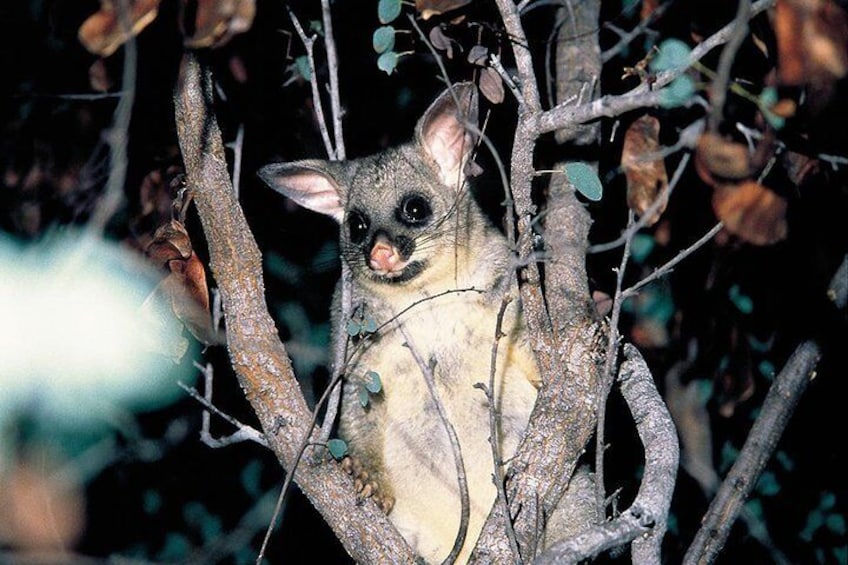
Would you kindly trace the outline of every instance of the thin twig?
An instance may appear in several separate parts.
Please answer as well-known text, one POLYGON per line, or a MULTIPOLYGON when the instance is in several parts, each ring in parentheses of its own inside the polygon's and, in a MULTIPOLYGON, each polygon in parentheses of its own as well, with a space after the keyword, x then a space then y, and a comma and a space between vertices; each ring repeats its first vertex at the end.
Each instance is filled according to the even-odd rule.
POLYGON ((323 103, 321 99, 313 51, 314 49, 315 36, 308 37, 305 33, 299 21, 290 8, 287 8, 289 13, 290 18, 306 50, 310 69, 310 82, 318 126, 323 140, 329 160, 337 160, 337 154, 335 149, 332 144, 328 130, 323 108, 323 103))
POLYGON ((333 352, 331 375, 332 390, 328 400, 324 418, 319 436, 322 443, 328 441, 337 416, 341 397, 341 379, 347 366, 347 352, 349 341, 349 336, 343 329, 352 316, 352 274, 346 262, 342 261, 341 267, 340 294, 341 310, 339 314, 342 322, 337 329, 337 335, 334 335, 333 352))
POLYGON ((503 66, 499 56, 493 52, 489 58, 489 64, 498 74, 502 79, 516 100, 520 103, 522 95, 521 92, 510 75, 503 66))
POLYGON ((451 551, 442 564, 447 565, 454 563, 465 542, 468 526, 470 510, 470 502, 466 472, 458 437, 455 428, 450 421, 439 396, 433 372, 433 366, 427 364, 417 351, 403 327, 400 323, 397 328, 405 340, 404 344, 410 352, 421 371, 433 402, 446 431, 452 451, 456 470, 461 504, 460 523, 451 551))
POLYGON ((233 189, 237 200, 240 194, 240 185, 244 132, 244 125, 243 123, 239 125, 235 141, 232 145, 232 148, 234 152, 233 175, 232 181, 233 185, 233 189))
POLYGON ((700 248, 714 237, 724 226, 722 222, 718 222, 716 225, 690 246, 682 250, 673 258, 653 271, 652 273, 632 286, 626 289, 622 293, 622 298, 625 299, 636 294, 642 288, 648 284, 670 272, 678 263, 700 248))
POLYGON ((738 0, 737 12, 733 22, 733 30, 721 54, 715 79, 712 84, 710 89, 711 109, 708 122, 709 131, 717 132, 722 120, 723 113, 727 92, 727 86, 730 80, 731 69, 737 52, 748 32, 748 21, 750 17, 751 0, 738 0))
POLYGON ((100 237, 106 225, 123 201, 128 162, 127 152, 129 128, 136 91, 137 46, 134 34, 128 32, 133 27, 130 18, 130 0, 119 0, 116 4, 119 26, 128 37, 123 49, 122 89, 120 98, 114 113, 113 122, 106 135, 110 156, 110 169, 104 192, 87 224, 86 231, 91 237, 100 237))
POLYGON ((179 386, 208 410, 237 428, 239 431, 224 439, 209 438, 214 443, 209 447, 219 447, 245 440, 253 441, 263 446, 269 447, 262 433, 248 425, 242 423, 236 419, 220 410, 205 398, 193 387, 188 386, 181 382, 177 382, 179 386))
MULTIPOLYGON (((619 34, 620 39, 615 45, 605 51, 601 55, 601 59, 604 64, 616 56, 632 42, 636 38, 647 30, 653 22, 660 18, 671 3, 667 2, 658 5, 645 20, 641 21, 634 29, 626 33, 615 32, 619 34)), ((609 25, 605 27, 613 27, 609 25)))
POLYGON ((681 159, 670 181, 663 190, 639 218, 636 222, 629 224, 621 236, 610 242, 594 245, 588 249, 588 253, 597 253, 607 251, 618 247, 624 244, 627 240, 632 239, 637 232, 647 225, 647 224, 654 216, 657 211, 668 202, 673 191, 677 185, 690 159, 690 154, 686 152, 681 159))
POLYGON ((489 405, 489 419, 490 433, 489 442, 491 447, 494 467, 494 482, 497 489, 497 501, 505 518, 504 523, 506 535, 511 549, 514 562, 521 563, 521 558, 517 538, 511 521, 504 481, 503 464, 499 448, 500 444, 500 438, 498 432, 498 412, 495 397, 495 379, 500 339, 506 336, 502 333, 503 318, 506 310, 513 298, 508 295, 504 295, 497 317, 496 325, 491 354, 489 380, 487 388, 478 382, 479 387, 484 391, 489 405))
POLYGON ((346 153, 343 135, 338 76, 338 61, 333 29, 332 19, 329 0, 321 0, 324 35, 324 39, 329 70, 329 87, 335 146, 335 158, 340 161, 346 159, 346 153))
MULTIPOLYGON (((616 283, 608 332, 608 340, 604 368, 599 385, 601 389, 598 394, 595 466, 595 494, 598 516, 606 516, 604 503, 606 496, 604 480, 605 430, 605 419, 607 399, 615 378, 614 368, 617 361, 619 336, 618 327, 623 299, 622 294, 623 277, 630 257, 632 237, 625 240, 621 261, 616 272, 616 283)), ((628 217, 628 230, 634 223, 634 213, 630 211, 628 217)))

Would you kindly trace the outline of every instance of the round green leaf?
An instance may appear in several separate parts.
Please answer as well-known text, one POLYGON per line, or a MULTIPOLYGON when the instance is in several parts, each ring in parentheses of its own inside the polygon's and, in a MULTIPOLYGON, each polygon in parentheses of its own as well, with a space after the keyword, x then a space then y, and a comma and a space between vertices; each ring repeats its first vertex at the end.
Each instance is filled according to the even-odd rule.
POLYGON ((377 324, 375 320, 371 317, 367 317, 363 322, 362 331, 366 333, 372 333, 376 332, 377 328, 377 324))
POLYGON ((680 40, 676 39, 668 39, 659 44, 659 51, 655 57, 649 62, 649 68, 654 72, 658 72, 683 68, 688 66, 691 49, 687 44, 680 40))
POLYGON ((368 390, 364 386, 360 386, 358 392, 358 398, 360 405, 364 408, 368 406, 370 399, 368 390))
POLYGON ((400 15, 401 9, 401 0, 379 0, 378 7, 378 16, 381 23, 387 24, 395 20, 400 15))
POLYGON ((691 98, 695 91, 695 84, 693 80, 690 76, 684 74, 679 76, 675 79, 667 86, 660 91, 660 106, 667 108, 674 108, 685 104, 691 98))
POLYGON ((586 163, 578 162, 573 162, 566 165, 564 170, 569 180, 576 190, 588 199, 592 201, 598 201, 602 198, 603 188, 600 180, 596 171, 586 163))
POLYGON ((340 439, 330 439, 327 443, 327 447, 331 455, 334 459, 338 460, 342 458, 346 455, 348 451, 348 447, 345 441, 340 439))
POLYGON ((378 68, 383 71, 390 75, 394 72, 396 66, 399 58, 398 54, 392 51, 387 51, 381 55, 378 59, 377 64, 378 68))
POLYGON ((637 264, 642 264, 653 249, 655 242, 652 236, 645 234, 638 234, 633 237, 631 244, 631 255, 637 264))
POLYGON ((776 130, 781 129, 785 124, 785 118, 784 118, 773 113, 770 109, 772 107, 777 103, 779 98, 777 91, 774 87, 767 87, 762 90, 758 99, 759 107, 763 115, 769 124, 776 130))
POLYGON ((392 50, 395 44, 395 29, 391 26, 386 25, 376 29, 372 37, 372 44, 373 48, 376 52, 381 54, 387 51, 392 50))
POLYGON ((349 336, 354 337, 358 335, 362 329, 360 324, 353 320, 349 320, 347 326, 347 332, 349 336))
POLYGON ((379 393, 382 389, 382 385, 380 376, 377 372, 373 371, 368 371, 365 376, 366 376, 365 386, 368 391, 373 394, 379 393))
POLYGON ((295 58, 295 63, 297 71, 306 81, 311 80, 311 69, 309 63, 308 57, 306 55, 295 58))
POLYGON ((837 514, 831 514, 827 516, 825 524, 827 528, 837 535, 844 535, 846 532, 846 522, 845 518, 841 515, 837 514))

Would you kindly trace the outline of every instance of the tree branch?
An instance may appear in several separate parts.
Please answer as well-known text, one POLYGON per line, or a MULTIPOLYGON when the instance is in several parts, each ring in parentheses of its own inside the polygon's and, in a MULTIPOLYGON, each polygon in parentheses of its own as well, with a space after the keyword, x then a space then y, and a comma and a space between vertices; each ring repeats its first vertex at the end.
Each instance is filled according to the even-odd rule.
POLYGON ((654 384, 653 378, 644 360, 634 346, 627 344, 624 348, 624 361, 619 372, 620 389, 632 415, 645 451, 645 470, 640 488, 632 505, 619 516, 611 521, 594 527, 579 535, 557 543, 537 559, 537 564, 573 563, 590 558, 604 551, 632 541, 632 563, 645 564, 659 564, 661 541, 666 529, 668 511, 673 493, 679 458, 679 448, 675 428, 667 409, 654 384))
MULTIPOLYGON (((260 253, 233 193, 228 174, 220 132, 212 110, 213 92, 210 72, 202 70, 196 54, 187 53, 184 59, 175 99, 178 134, 187 176, 209 246, 211 269, 220 289, 226 318, 228 346, 232 364, 248 400, 254 408, 270 446, 286 470, 292 472, 298 449, 307 432, 311 416, 294 376, 291 365, 265 304, 260 253)), ((351 480, 336 463, 298 466, 295 479, 301 489, 327 522, 350 555, 358 561, 380 561, 413 562, 413 552, 373 501, 358 502, 351 480)))

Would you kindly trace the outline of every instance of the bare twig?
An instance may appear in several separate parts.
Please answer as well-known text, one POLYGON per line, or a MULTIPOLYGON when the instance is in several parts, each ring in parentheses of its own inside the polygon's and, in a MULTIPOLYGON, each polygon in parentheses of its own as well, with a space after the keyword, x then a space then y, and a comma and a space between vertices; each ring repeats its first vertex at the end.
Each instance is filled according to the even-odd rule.
POLYGON ((810 340, 798 346, 776 378, 765 398, 759 415, 738 457, 721 486, 682 562, 688 565, 712 563, 723 546, 748 494, 755 485, 766 463, 773 452, 800 398, 813 375, 820 353, 818 345, 810 340))
POLYGON ((238 200, 240 193, 240 185, 244 132, 244 125, 243 123, 239 125, 235 141, 231 144, 234 154, 234 159, 232 180, 234 192, 238 200))
POLYGON ((610 242, 591 246, 588 251, 590 253, 595 253, 607 251, 623 245, 628 239, 632 239, 638 231, 645 227, 659 209, 667 203, 673 191, 676 187, 690 159, 690 154, 686 152, 681 159, 670 181, 640 217, 638 220, 627 226, 622 235, 610 242))
POLYGON ((645 470, 637 496, 632 505, 615 519, 590 529, 574 537, 554 544, 537 559, 536 564, 575 563, 590 558, 605 550, 631 542, 633 564, 660 564, 660 543, 665 532, 668 510, 673 492, 679 456, 679 450, 675 428, 666 407, 656 389, 650 371, 636 348, 628 344, 624 348, 624 359, 619 374, 621 392, 631 412, 645 451, 645 470))
POLYGON ((312 94, 318 125, 329 160, 338 160, 338 155, 331 141, 324 113, 322 101, 319 88, 314 57, 314 48, 315 36, 307 36, 304 31, 299 21, 292 11, 288 9, 290 18, 306 50, 310 69, 310 82, 312 94))
POLYGON ((404 344, 408 349, 422 372, 432 400, 446 431, 452 451, 456 469, 461 508, 459 528, 450 553, 443 561, 443 565, 449 565, 455 562, 464 544, 468 527, 470 508, 470 502, 466 472, 458 437, 455 428, 449 419, 439 396, 433 372, 434 366, 428 365, 419 354, 402 325, 398 325, 397 329, 405 340, 404 344))
POLYGON ((622 298, 625 299, 636 294, 642 288, 648 284, 670 272, 678 263, 700 248, 709 241, 724 227, 722 222, 719 222, 694 243, 688 247, 682 250, 673 258, 656 269, 649 275, 632 286, 626 289, 622 293, 622 298))
POLYGON ((722 119, 731 69, 737 52, 748 32, 748 22, 750 18, 751 0, 738 0, 737 13, 732 24, 733 28, 727 43, 722 51, 719 61, 716 77, 710 89, 711 108, 708 123, 709 131, 717 132, 722 119))
MULTIPOLYGON (((349 337, 346 331, 339 331, 333 337, 333 355, 331 371, 331 381, 327 388, 331 389, 320 434, 320 442, 326 442, 329 438, 337 416, 341 398, 342 378, 346 369, 349 337)), ((341 261, 341 277, 339 285, 340 299, 340 320, 342 329, 352 316, 352 274, 346 262, 341 261)))
POLYGON ((201 431, 201 438, 203 442, 211 447, 221 447, 242 441, 248 440, 253 441, 268 448, 268 444, 262 433, 248 425, 242 423, 228 414, 224 413, 203 396, 193 387, 188 386, 183 383, 177 384, 205 408, 204 415, 204 426, 208 426, 208 416, 210 412, 213 413, 237 428, 237 432, 226 437, 220 439, 212 437, 207 428, 205 433, 201 431))
POLYGON ((501 507, 501 511, 506 518, 504 522, 506 535, 509 541, 513 562, 520 563, 521 559, 517 540, 512 523, 509 518, 510 514, 504 483, 503 463, 499 448, 500 443, 497 406, 495 398, 495 379, 500 339, 506 336, 502 333, 503 316, 512 299, 509 295, 504 295, 498 314, 492 348, 488 386, 478 385, 485 393, 489 407, 489 417, 490 433, 489 442, 491 447, 494 467, 493 474, 494 482, 497 489, 497 502, 501 507))
POLYGON ((342 115, 338 79, 338 62, 329 0, 321 0, 324 37, 329 73, 329 87, 335 146, 335 158, 340 161, 346 159, 346 153, 343 135, 342 122, 342 115))
POLYGON ((116 4, 119 25, 128 38, 123 48, 122 91, 114 115, 112 125, 106 135, 110 158, 110 169, 104 192, 91 216, 86 228, 88 234, 94 237, 100 237, 106 225, 123 201, 128 162, 127 152, 129 127, 134 103, 136 86, 137 46, 134 34, 128 32, 133 27, 130 18, 130 0, 119 0, 116 4))
MULTIPOLYGON (((617 361, 619 336, 618 327, 623 300, 622 291, 624 274, 630 257, 632 238, 626 238, 624 248, 619 266, 616 271, 616 283, 612 306, 607 339, 607 346, 604 367, 599 384, 600 389, 597 396, 597 424, 595 466, 595 494, 598 516, 606 516, 605 502, 606 496, 604 480, 604 459, 606 447, 605 440, 605 420, 607 399, 614 381, 614 369, 617 361)), ((634 223, 634 215, 631 210, 628 215, 628 230, 634 223)))

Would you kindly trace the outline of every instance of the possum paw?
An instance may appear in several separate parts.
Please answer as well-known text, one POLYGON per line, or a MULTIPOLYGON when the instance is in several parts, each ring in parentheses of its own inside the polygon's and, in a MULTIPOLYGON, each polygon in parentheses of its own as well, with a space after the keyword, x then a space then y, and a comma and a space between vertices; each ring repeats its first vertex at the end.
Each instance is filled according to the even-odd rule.
POLYGON ((348 456, 341 460, 342 469, 353 477, 355 490, 359 499, 364 500, 370 498, 374 500, 384 513, 389 514, 394 504, 394 498, 385 489, 381 488, 375 472, 370 471, 355 457, 348 456))

